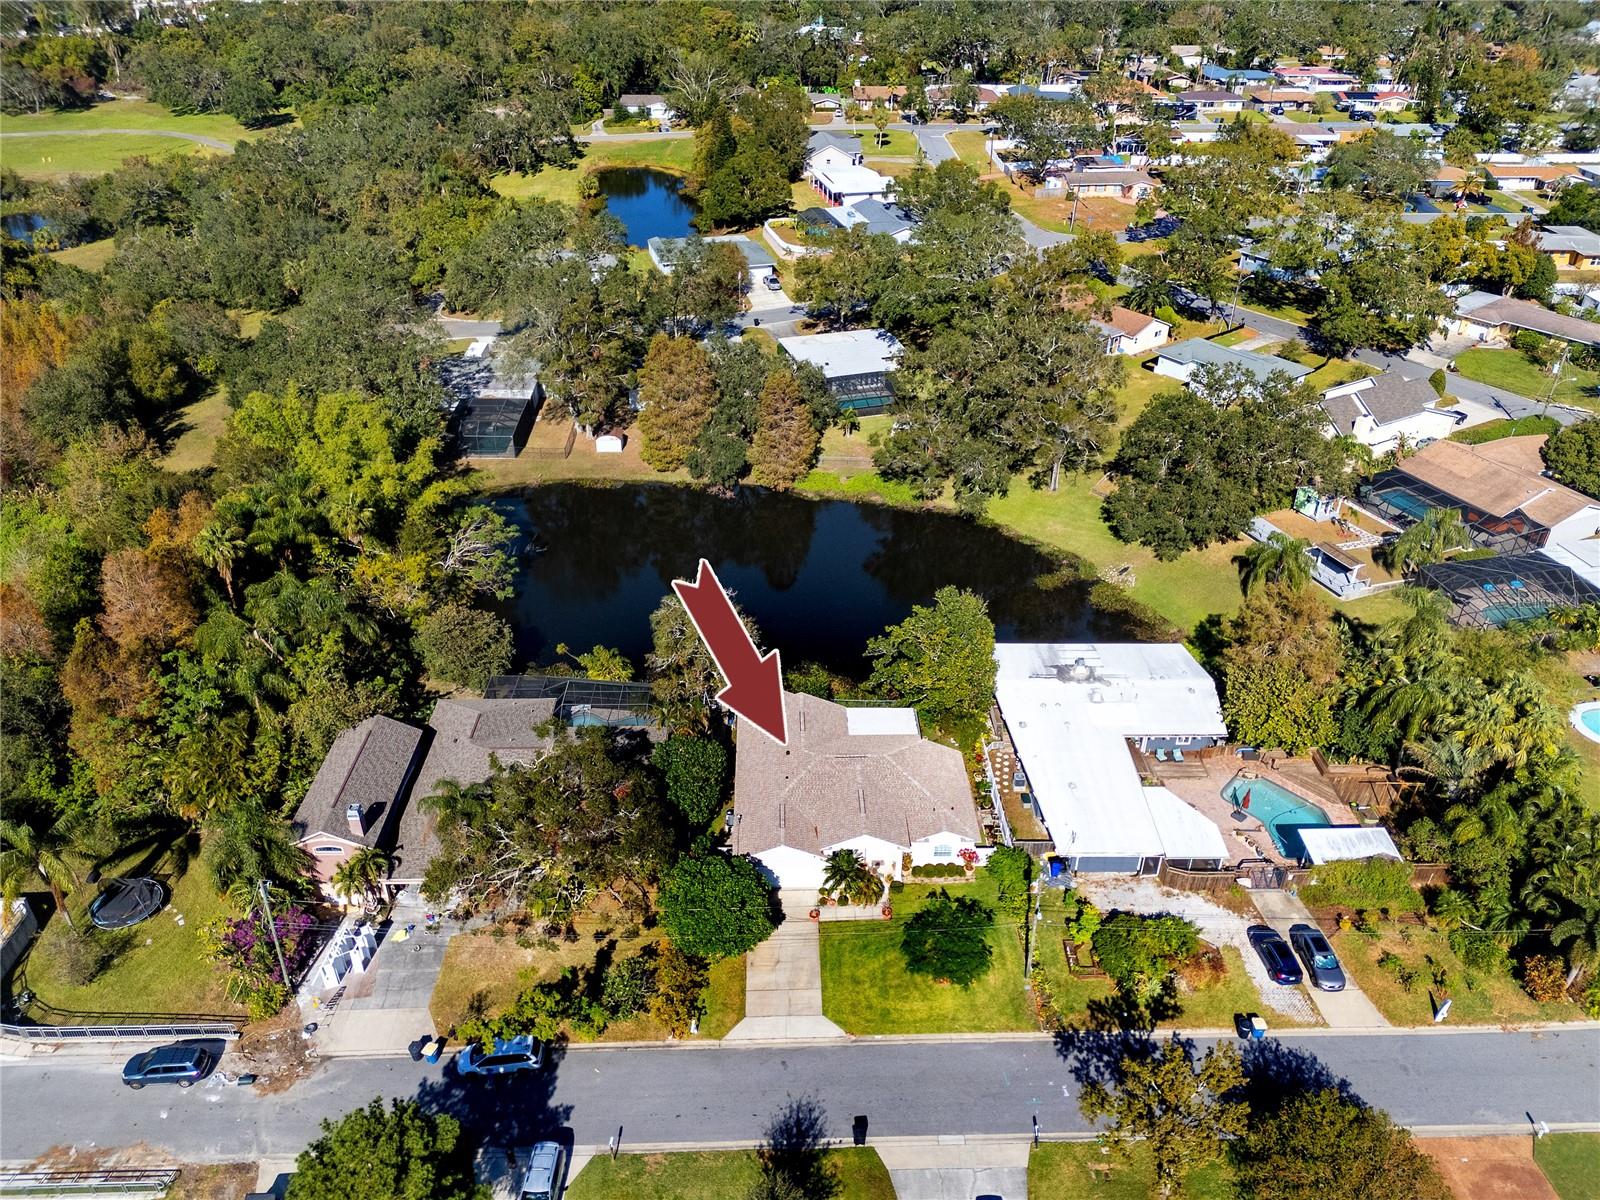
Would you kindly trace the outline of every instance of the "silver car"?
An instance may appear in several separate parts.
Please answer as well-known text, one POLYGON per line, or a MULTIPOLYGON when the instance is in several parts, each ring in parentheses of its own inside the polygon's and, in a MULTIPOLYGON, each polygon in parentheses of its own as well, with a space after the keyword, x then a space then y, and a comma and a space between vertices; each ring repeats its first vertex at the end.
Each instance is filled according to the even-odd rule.
POLYGON ((1308 981, 1319 990, 1333 992, 1345 990, 1346 982, 1345 975, 1332 947, 1320 930, 1308 924, 1298 923, 1290 928, 1290 942, 1296 954, 1305 965, 1308 981))
POLYGON ((554 1200, 559 1193, 562 1148, 558 1143, 548 1141, 535 1144, 530 1153, 528 1167, 523 1177, 518 1195, 519 1200, 554 1200))

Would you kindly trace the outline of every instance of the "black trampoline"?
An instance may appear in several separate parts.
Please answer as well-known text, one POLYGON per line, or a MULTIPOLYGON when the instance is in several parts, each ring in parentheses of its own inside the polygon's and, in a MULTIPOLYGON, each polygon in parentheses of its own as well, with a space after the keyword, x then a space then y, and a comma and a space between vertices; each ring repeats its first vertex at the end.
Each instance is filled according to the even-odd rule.
POLYGON ((89 908, 90 919, 95 926, 102 929, 120 929, 130 927, 150 918, 160 911, 165 901, 164 889, 159 882, 147 877, 130 877, 111 880, 89 908))

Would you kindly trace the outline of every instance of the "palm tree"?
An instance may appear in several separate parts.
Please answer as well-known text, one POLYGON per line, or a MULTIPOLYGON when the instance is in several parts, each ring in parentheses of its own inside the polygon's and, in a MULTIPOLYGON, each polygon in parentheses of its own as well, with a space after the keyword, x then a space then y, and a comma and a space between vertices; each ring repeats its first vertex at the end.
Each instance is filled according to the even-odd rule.
POLYGON ((825 890, 843 899, 848 899, 861 904, 869 904, 878 898, 882 884, 858 853, 849 849, 841 849, 831 853, 825 863, 823 886, 825 890))
POLYGON ((194 547, 196 555, 205 566, 215 570, 224 584, 230 607, 236 606, 233 582, 233 566, 247 548, 240 529, 214 521, 201 529, 195 540, 194 547))
POLYGON ((1386 556, 1391 567, 1404 571, 1444 561, 1450 554, 1471 547, 1471 541, 1459 510, 1452 508, 1436 508, 1430 510, 1387 548, 1386 556))
POLYGON ((1162 256, 1148 255, 1139 258, 1128 268, 1133 280, 1130 290, 1123 298, 1123 303, 1134 311, 1153 316, 1160 308, 1172 306, 1173 300, 1172 271, 1162 256))
POLYGON ((1310 545, 1307 540, 1292 537, 1280 531, 1274 531, 1266 541, 1253 543, 1234 559, 1239 568, 1241 587, 1249 595, 1267 583, 1281 583, 1294 590, 1300 590, 1310 582, 1311 562, 1307 555, 1310 545))
POLYGON ((348 900, 352 901, 359 897, 364 905, 370 907, 389 871, 390 863, 388 855, 376 847, 367 847, 358 851, 336 868, 331 879, 334 888, 348 900))
POLYGON ((0 885, 7 905, 18 897, 25 884, 36 880, 49 887, 56 909, 71 927, 73 922, 65 901, 66 890, 76 883, 75 874, 65 855, 74 843, 67 821, 64 817, 49 825, 18 820, 0 820, 0 885))
POLYGON ((220 894, 231 894, 236 883, 248 891, 262 879, 292 888, 301 887, 310 863, 309 855, 295 844, 288 825, 283 819, 267 809, 259 798, 250 797, 239 799, 215 811, 209 824, 206 851, 207 863, 213 882, 220 894))

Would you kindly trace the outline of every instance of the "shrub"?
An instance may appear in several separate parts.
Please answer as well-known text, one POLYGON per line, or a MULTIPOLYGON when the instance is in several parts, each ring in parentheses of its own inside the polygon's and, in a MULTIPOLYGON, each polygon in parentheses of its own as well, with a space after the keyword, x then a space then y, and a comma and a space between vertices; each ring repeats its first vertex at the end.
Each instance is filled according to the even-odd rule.
POLYGON ((649 1013, 664 1025, 672 1035, 681 1036, 689 1032, 690 1025, 705 1013, 705 994, 709 981, 707 966, 703 959, 685 953, 669 943, 660 944, 656 958, 654 988, 649 1004, 649 1013))
POLYGON ((1509 960, 1506 950, 1490 933, 1458 927, 1449 934, 1449 943, 1451 948, 1469 969, 1483 973, 1504 974, 1509 968, 1509 960))
POLYGON ((489 676, 502 673, 510 666, 513 653, 512 631, 506 621, 492 613, 463 604, 446 604, 422 619, 414 639, 414 645, 429 676, 438 681, 482 689, 489 676))
POLYGON ((1565 966, 1559 957, 1545 955, 1530 955, 1522 964, 1522 986, 1531 998, 1540 1003, 1554 1003, 1565 999, 1565 966))
POLYGON ((1202 945, 1198 952, 1177 965, 1178 979, 1191 991, 1221 982, 1226 974, 1226 963, 1220 951, 1214 946, 1202 945))
POLYGON ((1032 860, 1026 852, 1012 847, 999 847, 993 851, 984 869, 987 876, 994 880, 997 887, 999 911, 1008 921, 1019 922, 1026 919, 1029 906, 1029 884, 1032 868, 1032 860))
POLYGON ((911 869, 912 878, 935 879, 952 879, 965 876, 966 872, 965 867, 960 864, 935 863, 915 866, 911 869))
POLYGON ((1102 914, 1093 904, 1072 889, 1062 893, 1065 912, 1064 924, 1068 937, 1079 947, 1089 945, 1102 923, 1102 914))
POLYGON ((659 745, 653 754, 652 760, 665 776, 667 797, 694 829, 701 829, 712 819, 722 804, 726 784, 728 754, 722 744, 709 738, 674 735, 659 745))
POLYGON ((652 955, 640 953, 627 958, 613 961, 604 973, 600 1003, 612 1019, 623 1019, 636 1015, 645 1010, 655 989, 655 965, 652 955))
POLYGON ((990 968, 993 952, 987 937, 995 922, 994 912, 971 897, 954 898, 941 888, 906 922, 901 944, 907 970, 913 974, 929 976, 965 987, 984 975, 990 968))
POLYGON ((1164 977, 1180 962, 1194 955, 1199 947, 1198 929, 1191 922, 1175 916, 1147 917, 1129 913, 1116 913, 1104 921, 1092 936, 1093 951, 1100 965, 1123 989, 1139 992, 1164 977))
POLYGON ((1446 373, 1441 369, 1436 369, 1430 375, 1428 381, 1438 397, 1442 397, 1446 395, 1447 383, 1446 373))
POLYGON ((1316 868, 1310 883, 1301 888, 1301 897, 1307 905, 1361 909, 1381 909, 1393 912, 1421 912, 1424 906, 1422 895, 1412 886, 1410 865, 1388 858, 1374 857, 1363 860, 1351 860, 1326 864, 1316 868))
POLYGON ((1526 354, 1531 355, 1537 352, 1544 344, 1546 339, 1538 333, 1528 330, 1519 330, 1510 338, 1510 344, 1512 348, 1526 354))

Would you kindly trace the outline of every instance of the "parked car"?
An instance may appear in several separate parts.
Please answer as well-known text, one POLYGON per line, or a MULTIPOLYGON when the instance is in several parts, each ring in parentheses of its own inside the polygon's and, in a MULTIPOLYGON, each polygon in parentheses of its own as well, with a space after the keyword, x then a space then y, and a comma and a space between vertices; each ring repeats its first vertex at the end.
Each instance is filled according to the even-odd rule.
POLYGON ((1300 923, 1291 927, 1289 940, 1295 952, 1303 963, 1313 985, 1323 991, 1342 991, 1346 984, 1346 978, 1335 952, 1322 932, 1309 924, 1300 923))
POLYGON ((523 1177, 518 1195, 519 1200, 553 1200, 558 1195, 563 1150, 558 1143, 547 1141, 536 1144, 531 1150, 529 1165, 523 1177))
POLYGON ((529 1034, 508 1039, 495 1039, 492 1049, 486 1052, 480 1043, 474 1042, 459 1052, 454 1061, 457 1074, 494 1076, 539 1068, 542 1061, 542 1044, 529 1034))
POLYGON ((1249 928, 1248 936, 1252 946, 1266 968, 1269 976, 1276 983, 1290 986, 1302 983, 1302 975, 1288 944, 1280 935, 1269 927, 1260 925, 1249 928))
POLYGON ((778 291, 782 290, 782 283, 781 279, 775 272, 765 277, 764 282, 768 290, 773 291, 778 291))
POLYGON ((190 1044, 172 1044, 146 1051, 131 1058, 122 1070, 122 1080, 129 1088, 137 1090, 149 1084, 170 1083, 185 1089, 204 1078, 215 1064, 216 1060, 210 1051, 202 1047, 190 1044))

